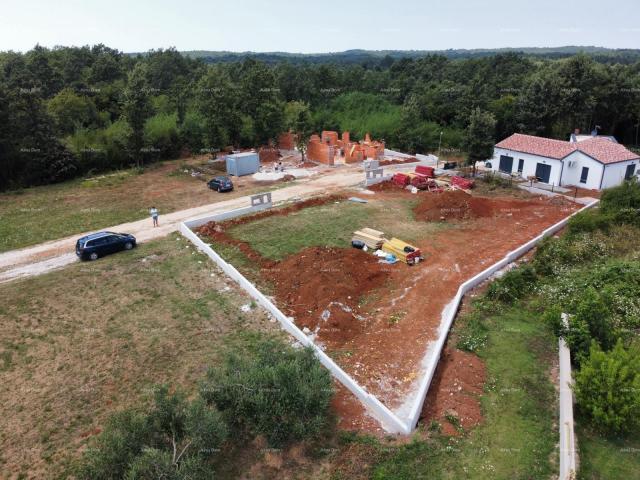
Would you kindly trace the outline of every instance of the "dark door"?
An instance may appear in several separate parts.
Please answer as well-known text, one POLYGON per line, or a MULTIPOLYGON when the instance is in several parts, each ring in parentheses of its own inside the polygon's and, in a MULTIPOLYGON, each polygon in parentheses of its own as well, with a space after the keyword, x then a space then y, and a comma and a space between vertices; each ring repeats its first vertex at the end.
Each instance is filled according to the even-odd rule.
POLYGON ((589 170, 589 168, 587 167, 583 167, 581 172, 580 183, 586 183, 587 181, 589 170))
POLYGON ((521 174, 522 174, 524 165, 524 159, 519 159, 518 166, 518 173, 521 174))
POLYGON ((551 165, 542 164, 541 162, 536 165, 536 170, 535 175, 539 182, 545 183, 549 183, 551 170, 551 165))
POLYGON ((635 171, 635 164, 632 164, 627 166, 625 175, 625 179, 629 179, 634 175, 635 171))
POLYGON ((502 172, 511 174, 510 173, 512 172, 513 162, 513 157, 506 156, 501 154, 500 158, 499 169, 502 172))

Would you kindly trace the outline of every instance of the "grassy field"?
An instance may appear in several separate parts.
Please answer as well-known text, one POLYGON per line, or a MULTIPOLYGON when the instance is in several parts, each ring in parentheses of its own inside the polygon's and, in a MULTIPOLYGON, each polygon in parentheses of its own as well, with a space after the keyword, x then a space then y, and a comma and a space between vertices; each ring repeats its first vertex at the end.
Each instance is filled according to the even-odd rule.
POLYGON ((584 427, 578 426, 577 431, 580 465, 580 469, 578 479, 587 480, 628 480, 640 478, 640 438, 615 438, 602 436, 584 427))
POLYGON ((252 305, 250 298, 224 277, 204 255, 196 253, 187 241, 177 234, 164 239, 147 243, 130 252, 115 255, 90 263, 78 263, 56 272, 0 286, 0 478, 61 478, 110 413, 144 400, 154 384, 166 382, 192 391, 208 366, 217 361, 221 347, 229 347, 239 331, 279 331, 262 310, 241 311, 241 305, 252 305))
MULTIPOLYGON (((514 309, 487 317, 484 323, 486 330, 485 346, 479 349, 478 354, 486 362, 488 377, 481 400, 484 420, 482 424, 459 437, 446 437, 428 430, 430 426, 423 426, 423 431, 415 435, 413 442, 401 446, 377 445, 380 461, 371 467, 370 477, 376 479, 457 479, 461 478, 484 479, 548 479, 557 469, 555 447, 556 442, 555 391, 549 374, 556 354, 551 336, 530 312, 514 309)), ((465 318, 458 320, 457 329, 465 330, 465 318)))
POLYGON ((354 231, 364 227, 368 227, 383 231, 389 236, 394 236, 410 242, 422 239, 442 228, 451 228, 450 225, 415 221, 412 210, 417 200, 402 198, 381 200, 369 199, 369 203, 365 204, 343 201, 303 209, 283 217, 277 216, 269 217, 233 227, 228 232, 232 237, 248 242, 257 252, 269 259, 278 260, 311 246, 350 247, 351 238, 354 231))
POLYGON ((183 172, 184 161, 168 161, 149 166, 142 173, 134 169, 118 171, 84 179, 78 179, 63 183, 0 193, 0 252, 32 245, 82 232, 93 230, 145 218, 150 207, 155 204, 161 214, 202 205, 275 188, 280 184, 258 186, 246 177, 235 181, 236 191, 220 195, 208 189, 203 181, 183 172))

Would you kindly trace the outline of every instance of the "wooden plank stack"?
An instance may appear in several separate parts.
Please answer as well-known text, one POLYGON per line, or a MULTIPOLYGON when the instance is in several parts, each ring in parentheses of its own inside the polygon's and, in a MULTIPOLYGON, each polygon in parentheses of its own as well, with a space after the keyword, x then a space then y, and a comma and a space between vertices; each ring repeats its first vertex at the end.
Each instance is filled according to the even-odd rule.
POLYGON ((380 249, 385 240, 383 232, 379 231, 369 228, 364 228, 360 230, 353 233, 352 241, 357 240, 362 241, 370 249, 376 250, 380 249))
POLYGON ((385 240, 382 246, 382 251, 395 255, 398 260, 411 265, 419 261, 421 257, 421 253, 420 249, 396 238, 392 238, 391 240, 385 240), (409 250, 411 251, 405 251, 405 249, 409 250))

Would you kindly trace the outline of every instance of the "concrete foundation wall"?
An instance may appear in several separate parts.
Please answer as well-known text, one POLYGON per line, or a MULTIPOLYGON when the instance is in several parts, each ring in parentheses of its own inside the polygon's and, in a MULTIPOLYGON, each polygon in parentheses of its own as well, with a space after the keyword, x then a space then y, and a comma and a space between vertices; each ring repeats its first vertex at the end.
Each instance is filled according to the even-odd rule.
MULTIPOLYGON (((292 318, 286 316, 264 295, 234 267, 228 263, 191 230, 212 221, 221 221, 271 208, 271 203, 238 209, 214 215, 205 216, 186 221, 180 225, 180 232, 212 260, 231 278, 235 281, 279 322, 284 329, 303 345, 311 347, 319 360, 332 374, 341 383, 359 399, 371 415, 379 421, 384 429, 391 433, 409 434, 416 426, 443 347, 463 296, 470 290, 489 278, 495 273, 520 257, 545 238, 554 234, 566 225, 569 219, 581 211, 593 206, 598 202, 594 202, 547 229, 535 238, 509 253, 505 257, 482 272, 461 284, 454 298, 443 310, 437 340, 428 346, 427 354, 423 360, 424 372, 414 396, 404 405, 409 405, 408 412, 400 411, 393 412, 379 401, 375 396, 369 393, 339 366, 300 329, 296 326, 292 318)), ((371 181, 380 181, 379 177, 371 181)))
POLYGON ((231 278, 235 281, 264 308, 279 321, 282 327, 304 346, 311 347, 319 360, 332 374, 339 381, 357 397, 365 406, 370 414, 379 421, 385 430, 392 433, 410 433, 409 427, 396 416, 374 396, 370 394, 356 382, 295 325, 294 320, 286 316, 265 296, 234 267, 228 263, 190 229, 212 221, 221 221, 255 211, 265 209, 253 207, 235 210, 221 214, 204 217, 182 223, 180 227, 180 232, 212 260, 231 278))
POLYGON ((449 331, 457 313, 461 300, 466 293, 489 278, 498 271, 519 258, 533 248, 542 240, 556 233, 561 229, 565 227, 570 218, 580 212, 592 207, 599 202, 595 201, 545 230, 538 236, 507 254, 504 258, 465 282, 461 284, 454 298, 444 309, 441 315, 441 323, 438 331, 439 336, 435 343, 430 346, 425 359, 426 371, 420 382, 415 398, 415 402, 411 408, 407 417, 398 415, 410 425, 411 431, 415 428, 422 410, 427 393, 438 363, 442 349, 446 341, 449 331))

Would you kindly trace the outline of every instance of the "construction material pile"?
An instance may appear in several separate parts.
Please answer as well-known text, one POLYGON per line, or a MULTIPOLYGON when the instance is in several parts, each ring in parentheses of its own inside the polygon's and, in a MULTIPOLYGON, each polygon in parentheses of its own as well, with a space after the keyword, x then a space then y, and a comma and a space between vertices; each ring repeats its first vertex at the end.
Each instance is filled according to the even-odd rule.
POLYGON ((366 245, 368 249, 376 250, 381 248, 384 241, 384 233, 370 228, 362 228, 364 229, 354 232, 352 239, 352 245, 354 241, 355 242, 361 242, 366 245))
POLYGON ((457 187, 465 190, 472 189, 474 186, 475 181, 458 176, 453 176, 451 179, 451 184, 457 187))
POLYGON ((397 259, 407 264, 412 265, 418 263, 422 258, 420 249, 396 238, 392 238, 391 240, 385 240, 382 246, 381 251, 394 255, 397 259))

